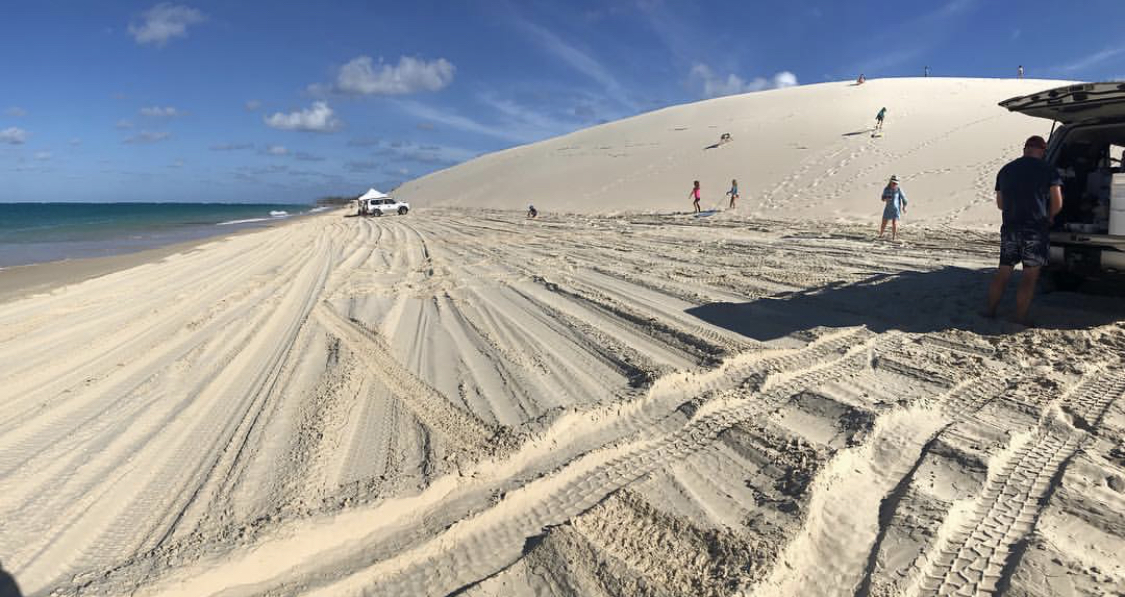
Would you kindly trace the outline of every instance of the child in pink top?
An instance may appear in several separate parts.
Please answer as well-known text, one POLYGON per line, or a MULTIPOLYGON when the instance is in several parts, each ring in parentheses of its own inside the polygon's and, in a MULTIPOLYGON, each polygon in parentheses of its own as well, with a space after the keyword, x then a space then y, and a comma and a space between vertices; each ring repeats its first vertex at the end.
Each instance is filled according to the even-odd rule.
POLYGON ((700 192, 700 184, 698 180, 695 180, 693 190, 689 193, 689 197, 693 197, 693 204, 695 213, 701 213, 700 205, 700 201, 701 197, 700 192))

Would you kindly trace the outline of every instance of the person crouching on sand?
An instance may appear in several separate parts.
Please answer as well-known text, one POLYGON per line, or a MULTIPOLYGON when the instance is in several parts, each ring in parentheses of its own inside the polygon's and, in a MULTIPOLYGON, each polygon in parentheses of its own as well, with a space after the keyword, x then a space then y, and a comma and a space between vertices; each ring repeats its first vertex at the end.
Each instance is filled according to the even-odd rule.
POLYGON ((734 209, 739 196, 738 189, 738 184, 736 179, 732 179, 731 185, 731 189, 726 194, 730 196, 729 209, 734 209))
POLYGON ((897 176, 892 175, 882 194, 882 200, 885 204, 879 234, 879 238, 883 237, 887 223, 890 221, 892 229, 892 240, 896 240, 897 236, 897 222, 906 211, 907 199, 905 195, 899 187, 897 176))
POLYGON ((529 205, 526 217, 530 219, 537 218, 538 212, 534 206, 535 205, 529 205))
POLYGON ((697 179, 694 183, 693 190, 689 193, 689 197, 694 199, 693 200, 694 213, 701 213, 700 203, 701 197, 700 183, 697 179))

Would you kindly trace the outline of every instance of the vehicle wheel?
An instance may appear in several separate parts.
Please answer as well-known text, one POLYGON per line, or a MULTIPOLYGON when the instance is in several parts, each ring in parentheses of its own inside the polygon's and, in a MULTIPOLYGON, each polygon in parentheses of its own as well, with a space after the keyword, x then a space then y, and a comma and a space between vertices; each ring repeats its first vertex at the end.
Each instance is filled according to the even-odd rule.
POLYGON ((403 206, 398 209, 398 214, 401 215, 406 215, 408 212, 408 208, 404 206, 403 206))
POLYGON ((373 211, 372 215, 377 216, 382 216, 383 214, 382 210, 381 209, 377 209, 373 211))
POLYGON ((1082 285, 1085 280, 1081 275, 1068 271, 1054 271, 1049 273, 1047 281, 1046 290, 1050 292, 1058 291, 1069 292, 1078 290, 1082 285))

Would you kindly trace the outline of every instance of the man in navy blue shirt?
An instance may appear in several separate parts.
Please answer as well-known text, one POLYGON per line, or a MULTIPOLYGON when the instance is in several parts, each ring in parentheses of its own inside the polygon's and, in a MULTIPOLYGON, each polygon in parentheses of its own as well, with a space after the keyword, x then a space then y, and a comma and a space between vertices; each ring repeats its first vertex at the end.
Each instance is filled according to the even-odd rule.
POLYGON ((1061 211, 1063 203, 1061 188, 1062 183, 1057 171, 1044 160, 1047 144, 1041 136, 1031 136, 1025 143, 1023 156, 1005 165, 998 173, 996 185, 996 200, 998 208, 1003 211, 1003 223, 1001 229, 1001 246, 999 267, 990 286, 987 316, 994 317, 1015 265, 1022 262, 1023 274, 1017 293, 1017 322, 1027 325, 1027 315, 1041 267, 1047 265, 1049 256, 1049 230, 1055 216, 1061 211))

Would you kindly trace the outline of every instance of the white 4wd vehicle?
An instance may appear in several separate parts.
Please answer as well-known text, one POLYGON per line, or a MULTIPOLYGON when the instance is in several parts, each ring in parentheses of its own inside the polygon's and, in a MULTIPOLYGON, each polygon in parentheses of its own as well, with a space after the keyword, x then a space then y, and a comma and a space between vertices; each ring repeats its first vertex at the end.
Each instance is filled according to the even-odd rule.
POLYGON ((370 215, 374 215, 379 216, 387 214, 396 213, 403 215, 407 214, 410 208, 408 202, 399 201, 391 197, 368 199, 367 212, 370 215))
POLYGON ((1059 288, 1075 287, 1084 279, 1115 272, 1125 272, 1125 163, 1125 83, 1107 82, 1069 85, 1003 101, 999 105, 1011 111, 1051 120, 1063 126, 1052 129, 1045 158, 1062 175, 1064 206, 1051 227, 1049 273, 1059 288))

